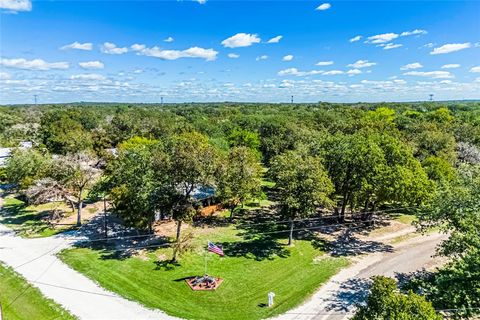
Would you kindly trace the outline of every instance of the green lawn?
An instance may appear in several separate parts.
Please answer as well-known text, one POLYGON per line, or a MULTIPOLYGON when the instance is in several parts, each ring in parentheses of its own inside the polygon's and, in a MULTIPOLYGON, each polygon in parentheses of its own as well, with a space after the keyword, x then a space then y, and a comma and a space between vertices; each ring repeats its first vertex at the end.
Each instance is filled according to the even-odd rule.
POLYGON ((3 206, 0 211, 0 222, 15 230, 21 237, 47 237, 58 233, 64 231, 69 228, 69 226, 65 226, 58 228, 54 228, 49 225, 45 219, 48 215, 50 210, 52 210, 55 205, 54 203, 50 203, 36 206, 29 206, 19 199, 12 197, 6 197, 4 200, 3 206))
POLYGON ((44 297, 38 289, 33 287, 28 287, 27 281, 11 269, 0 263, 0 303, 3 308, 3 316, 5 320, 13 320, 56 319, 60 320, 76 319, 60 306, 51 300, 44 297), (8 306, 21 292, 25 292, 15 302, 8 306), (24 291, 27 287, 29 289, 24 291))
POLYGON ((68 249, 60 254, 61 259, 71 266, 99 283, 106 288, 132 300, 136 300, 149 307, 161 309, 171 315, 191 319, 259 319, 285 312, 302 302, 323 283, 349 263, 345 258, 332 258, 315 248, 310 241, 297 240, 294 247, 287 247, 281 244, 285 241, 271 238, 259 238, 244 240, 237 235, 238 231, 230 227, 213 229, 212 233, 204 232, 195 238, 195 249, 182 257, 178 266, 156 261, 160 259, 166 260, 171 254, 171 249, 161 249, 141 256, 129 257, 118 257, 108 251, 85 248, 68 249), (208 254, 208 274, 221 277, 225 280, 215 292, 194 292, 185 283, 184 278, 204 274, 204 256, 202 247, 206 245, 207 238, 218 243, 222 241, 227 257, 222 258, 212 253, 208 254), (271 308, 266 308, 267 294, 270 290, 276 293, 275 306, 271 308))

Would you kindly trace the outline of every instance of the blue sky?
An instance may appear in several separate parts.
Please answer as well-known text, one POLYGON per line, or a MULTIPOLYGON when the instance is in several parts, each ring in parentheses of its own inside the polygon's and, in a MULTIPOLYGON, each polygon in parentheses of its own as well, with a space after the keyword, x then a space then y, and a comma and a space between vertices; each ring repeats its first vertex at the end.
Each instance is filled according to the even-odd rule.
POLYGON ((165 102, 208 101, 249 101, 286 102, 293 95, 296 102, 330 101, 334 102, 426 100, 431 92, 437 100, 452 99, 480 99, 480 1, 370 1, 214 1, 52 1, 0 0, 0 103, 31 103, 36 94, 40 103, 86 101, 159 102, 162 96, 165 102))

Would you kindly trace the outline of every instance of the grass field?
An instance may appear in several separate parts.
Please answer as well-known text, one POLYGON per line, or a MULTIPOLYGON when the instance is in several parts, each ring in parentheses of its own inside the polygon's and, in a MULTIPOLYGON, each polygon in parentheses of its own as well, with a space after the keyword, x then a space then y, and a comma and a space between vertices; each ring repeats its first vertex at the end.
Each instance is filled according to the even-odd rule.
POLYGON ((65 226, 54 228, 49 225, 45 219, 55 204, 50 203, 36 206, 29 206, 19 199, 11 197, 4 198, 3 206, 0 211, 0 222, 14 230, 22 237, 47 237, 66 230, 71 226, 65 226))
POLYGON ((11 269, 0 263, 0 303, 3 309, 3 316, 5 320, 22 320, 45 319, 51 319, 66 320, 76 319, 72 316, 60 306, 51 300, 45 298, 37 288, 31 287, 27 284, 26 280, 16 273, 11 269), (13 300, 22 293, 24 292, 17 300, 13 300))
POLYGON ((331 258, 313 246, 311 241, 297 240, 294 247, 287 247, 283 245, 284 240, 269 238, 257 238, 245 240, 237 235, 237 231, 230 226, 202 231, 195 239, 195 249, 182 257, 178 266, 166 262, 171 254, 171 249, 162 249, 131 257, 121 257, 105 250, 86 248, 69 249, 60 254, 61 259, 72 267, 98 282, 104 287, 129 299, 138 301, 146 306, 160 309, 172 315, 190 319, 259 319, 285 312, 302 302, 323 283, 349 263, 345 258, 331 258), (225 280, 215 292, 194 292, 185 283, 184 278, 204 274, 204 248, 207 239, 223 244, 227 256, 222 258, 211 253, 208 254, 208 275, 220 277, 225 280), (275 306, 271 308, 266 307, 267 295, 270 291, 276 292, 275 306))

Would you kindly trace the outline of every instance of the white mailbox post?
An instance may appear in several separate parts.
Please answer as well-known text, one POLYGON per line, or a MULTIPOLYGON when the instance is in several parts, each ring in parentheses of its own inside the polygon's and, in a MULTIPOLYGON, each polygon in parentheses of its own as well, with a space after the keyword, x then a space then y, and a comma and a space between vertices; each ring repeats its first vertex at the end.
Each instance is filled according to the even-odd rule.
POLYGON ((274 302, 275 293, 271 292, 269 292, 268 295, 268 307, 269 307, 273 306, 274 302))

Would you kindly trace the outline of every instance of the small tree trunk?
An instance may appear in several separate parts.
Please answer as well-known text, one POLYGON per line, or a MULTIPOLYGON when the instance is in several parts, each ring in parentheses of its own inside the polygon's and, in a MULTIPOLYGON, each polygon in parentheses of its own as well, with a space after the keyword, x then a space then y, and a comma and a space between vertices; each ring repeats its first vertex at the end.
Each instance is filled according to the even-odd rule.
POLYGON ((232 205, 230 210, 231 210, 230 220, 233 221, 234 215, 234 210, 236 209, 237 205, 232 205))
POLYGON ((81 217, 83 202, 82 197, 83 189, 81 189, 79 190, 78 201, 79 199, 78 204, 77 221, 77 226, 81 226, 81 217))
POLYGON ((294 225, 294 221, 293 219, 289 219, 290 223, 290 228, 288 244, 290 246, 294 245, 293 244, 293 235, 294 225))
POLYGON ((343 197, 341 210, 339 218, 340 222, 344 222, 345 218, 345 212, 348 200, 348 195, 346 192, 343 197))
POLYGON ((182 222, 180 219, 178 222, 177 220, 177 224, 176 241, 176 245, 174 249, 173 254, 172 261, 175 262, 176 262, 178 247, 179 249, 180 244, 181 226, 182 222))

